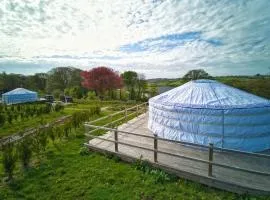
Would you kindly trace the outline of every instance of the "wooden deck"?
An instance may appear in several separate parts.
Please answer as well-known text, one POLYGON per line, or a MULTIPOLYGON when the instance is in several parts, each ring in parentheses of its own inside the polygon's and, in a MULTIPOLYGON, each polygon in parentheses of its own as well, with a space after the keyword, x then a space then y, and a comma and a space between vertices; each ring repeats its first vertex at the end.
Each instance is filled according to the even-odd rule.
MULTIPOLYGON (((175 174, 181 177, 195 181, 214 187, 230 191, 239 193, 270 194, 270 175, 256 174, 235 170, 213 165, 213 176, 208 176, 208 168, 209 164, 200 162, 158 153, 157 162, 154 162, 154 155, 153 151, 146 150, 119 144, 118 145, 118 152, 115 152, 115 144, 111 142, 98 139, 93 139, 89 141, 88 147, 98 151, 114 153, 126 160, 131 161, 142 157, 142 159, 148 160, 153 166, 162 168, 167 171, 175 174)), ((231 152, 224 152, 215 150, 213 156, 213 161, 219 163, 246 169, 270 173, 270 158, 231 152)), ((158 150, 180 155, 201 159, 208 160, 209 153, 207 148, 193 147, 181 144, 158 140, 158 150)), ((154 136, 147 127, 148 118, 148 114, 143 114, 138 117, 118 127, 119 130, 145 135, 154 136)), ((152 138, 146 138, 119 132, 118 135, 118 141, 147 148, 154 149, 154 143, 152 138)), ((100 137, 104 138, 114 140, 114 133, 110 132, 100 137)))

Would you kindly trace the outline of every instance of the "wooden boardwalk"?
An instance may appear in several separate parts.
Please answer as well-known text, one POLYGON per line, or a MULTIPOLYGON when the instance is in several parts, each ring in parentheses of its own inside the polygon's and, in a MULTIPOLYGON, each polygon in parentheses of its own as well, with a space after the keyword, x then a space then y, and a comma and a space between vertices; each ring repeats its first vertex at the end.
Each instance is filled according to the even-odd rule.
MULTIPOLYGON (((270 175, 254 174, 249 172, 245 172, 213 165, 213 176, 208 176, 208 168, 209 164, 168 155, 158 153, 157 162, 154 162, 153 151, 146 150, 120 144, 118 144, 118 152, 115 152, 115 144, 111 142, 101 140, 97 138, 89 141, 88 147, 98 151, 115 153, 127 160, 132 160, 140 158, 147 160, 156 167, 160 167, 169 172, 172 172, 179 176, 211 186, 234 192, 241 193, 270 194, 270 175)), ((270 158, 244 154, 233 152, 225 152, 215 150, 213 156, 213 161, 219 163, 246 169, 270 173, 270 158)), ((158 150, 171 153, 178 155, 182 155, 199 159, 208 160, 209 153, 207 148, 195 147, 166 141, 158 140, 158 150)), ((138 117, 118 127, 119 130, 145 135, 154 136, 147 127, 148 118, 148 114, 143 114, 138 117)), ((119 132, 118 133, 118 141, 134 145, 152 149, 154 148, 154 143, 152 138, 146 138, 119 132)), ((104 138, 114 140, 114 133, 110 132, 100 137, 104 138)))

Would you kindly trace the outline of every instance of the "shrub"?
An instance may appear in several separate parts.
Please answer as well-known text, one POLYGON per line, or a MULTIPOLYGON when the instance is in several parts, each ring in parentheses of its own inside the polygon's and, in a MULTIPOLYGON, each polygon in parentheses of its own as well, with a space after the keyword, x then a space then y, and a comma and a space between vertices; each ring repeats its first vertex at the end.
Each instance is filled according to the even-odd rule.
POLYGON ((52 127, 50 127, 52 126, 48 127, 47 132, 48 137, 50 138, 53 143, 54 143, 54 142, 56 138, 55 133, 52 127))
POLYGON ((162 170, 154 168, 146 161, 142 160, 142 156, 141 158, 137 160, 134 164, 135 165, 135 169, 142 171, 147 174, 151 174, 154 175, 155 181, 155 183, 164 183, 170 181, 175 181, 177 179, 176 176, 175 176, 168 174, 162 170))
POLYGON ((33 147, 33 151, 38 155, 39 155, 41 151, 45 151, 47 144, 47 135, 45 129, 40 128, 36 131, 37 132, 33 134, 33 141, 32 143, 33 147))
POLYGON ((96 92, 90 91, 87 93, 87 99, 90 100, 98 100, 98 98, 95 93, 96 92))
POLYGON ((8 177, 8 180, 12 180, 17 158, 16 154, 14 150, 14 147, 12 143, 7 143, 3 148, 3 160, 2 158, 4 170, 8 177))
POLYGON ((41 150, 45 151, 46 150, 47 142, 48 142, 47 139, 46 129, 39 129, 38 134, 38 138, 41 149, 41 150))
POLYGON ((42 113, 50 113, 51 111, 51 106, 52 108, 51 103, 50 105, 49 103, 44 106, 46 107, 43 107, 43 109, 42 113))
POLYGON ((63 135, 63 127, 61 126, 56 126, 53 130, 56 137, 57 135, 57 138, 61 139, 63 135))
POLYGON ((66 122, 63 126, 65 138, 66 137, 70 136, 69 135, 70 132, 71 134, 71 130, 72 126, 71 122, 66 122))
POLYGON ((84 146, 85 147, 81 147, 79 153, 82 157, 83 156, 89 155, 89 149, 88 148, 84 146))
POLYGON ((7 119, 9 124, 12 124, 12 121, 13 117, 11 113, 8 113, 7 115, 7 119))
POLYGON ((19 143, 17 147, 17 150, 18 158, 21 160, 23 168, 26 169, 29 167, 30 160, 32 156, 32 138, 30 137, 26 137, 22 139, 19 143))
POLYGON ((4 114, 0 114, 0 127, 4 125, 6 119, 4 114))
POLYGON ((64 106, 60 104, 56 104, 54 107, 55 111, 58 112, 64 109, 64 106))

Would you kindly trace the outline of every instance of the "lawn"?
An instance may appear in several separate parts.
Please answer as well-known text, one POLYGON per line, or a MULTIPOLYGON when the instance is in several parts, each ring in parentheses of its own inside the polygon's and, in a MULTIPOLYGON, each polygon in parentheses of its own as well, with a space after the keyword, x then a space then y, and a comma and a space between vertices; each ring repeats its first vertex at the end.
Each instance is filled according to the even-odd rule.
MULTIPOLYGON (((77 132, 77 138, 72 137, 55 145, 50 145, 39 163, 36 159, 31 169, 24 173, 17 169, 15 179, 13 183, 9 185, 1 182, 0 189, 0 199, 118 199, 116 200, 125 199, 208 199, 250 199, 246 196, 240 196, 235 194, 214 189, 205 186, 181 179, 169 178, 171 179, 160 179, 158 173, 146 173, 136 168, 135 165, 131 165, 118 160, 114 157, 107 156, 92 152, 80 155, 84 139, 83 133, 84 129, 80 128, 77 132)), ((3 177, 3 170, 0 168, 0 176, 3 177)))

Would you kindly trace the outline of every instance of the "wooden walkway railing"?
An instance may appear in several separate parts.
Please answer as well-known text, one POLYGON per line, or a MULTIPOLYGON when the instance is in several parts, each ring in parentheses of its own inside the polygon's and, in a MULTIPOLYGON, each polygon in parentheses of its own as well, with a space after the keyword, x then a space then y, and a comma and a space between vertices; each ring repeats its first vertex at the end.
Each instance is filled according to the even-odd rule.
MULTIPOLYGON (((154 162, 158 162, 158 155, 163 154, 180 158, 189 160, 203 163, 208 164, 208 177, 212 177, 213 166, 216 166, 233 170, 245 172, 260 175, 269 176, 270 179, 270 173, 268 172, 244 168, 215 162, 213 158, 213 154, 215 150, 226 152, 231 152, 253 156, 261 157, 270 159, 270 155, 254 153, 237 151, 238 150, 225 149, 217 147, 210 143, 208 147, 203 145, 196 144, 185 142, 171 140, 157 137, 158 136, 143 135, 136 133, 129 132, 103 126, 98 126, 87 123, 84 125, 89 128, 96 128, 93 130, 98 130, 100 129, 112 132, 114 133, 114 140, 109 139, 93 135, 91 135, 91 131, 85 134, 88 137, 114 143, 115 147, 115 152, 118 152, 118 146, 119 144, 123 145, 153 152, 153 158, 154 162), (175 154, 170 152, 162 151, 158 149, 158 141, 165 141, 173 143, 179 143, 185 145, 193 146, 208 149, 208 160, 193 157, 184 155, 175 154), (118 141, 118 137, 119 133, 122 133, 140 137, 149 138, 153 139, 153 148, 144 147, 133 144, 118 141)), ((89 143, 84 145, 89 146, 89 143)))
POLYGON ((130 116, 134 115, 137 117, 141 114, 147 111, 147 102, 134 106, 129 108, 125 108, 124 110, 99 118, 90 122, 86 122, 85 125, 86 131, 85 135, 87 136, 92 134, 90 133, 93 133, 98 130, 99 130, 103 129, 98 127, 100 126, 96 126, 95 129, 94 129, 90 131, 87 129, 91 126, 88 125, 94 125, 95 123, 110 119, 110 122, 99 127, 109 127, 113 128, 116 124, 117 123, 123 121, 127 121, 130 116), (116 115, 120 115, 120 118, 117 119, 113 121, 113 117, 118 116, 116 115), (129 112, 131 113, 128 113, 129 112), (122 115, 124 116, 121 116, 122 115))

